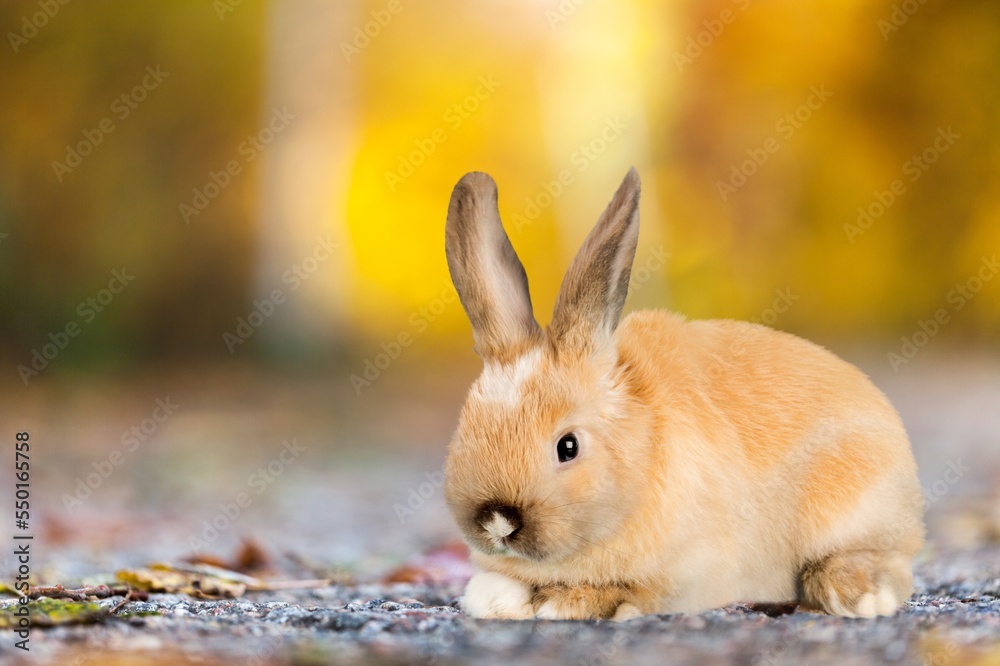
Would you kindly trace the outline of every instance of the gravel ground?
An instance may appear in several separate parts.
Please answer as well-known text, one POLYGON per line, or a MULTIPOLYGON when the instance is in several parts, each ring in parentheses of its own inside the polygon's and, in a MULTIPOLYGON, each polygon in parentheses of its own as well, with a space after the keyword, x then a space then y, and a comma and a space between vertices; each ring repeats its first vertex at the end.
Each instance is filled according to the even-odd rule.
MULTIPOLYGON (((698 614, 650 616, 619 624, 608 622, 515 622, 477 621, 463 615, 454 607, 461 585, 368 584, 301 591, 253 593, 236 600, 202 601, 179 595, 157 594, 145 602, 131 602, 120 610, 121 616, 99 625, 69 626, 33 631, 30 657, 16 655, 9 638, 0 643, 0 659, 14 663, 90 664, 127 663, 319 664, 324 663, 444 664, 473 662, 487 664, 538 663, 592 665, 686 663, 792 664, 838 663, 997 664, 1000 654, 1000 546, 938 553, 917 567, 917 594, 896 617, 871 620, 843 619, 799 611, 774 617, 743 605, 698 614)), ((109 607, 121 600, 120 596, 102 601, 109 607)))
MULTIPOLYGON (((584 665, 666 663, 1000 665, 1000 409, 1000 360, 990 358, 884 376, 878 382, 899 406, 911 435, 928 504, 929 545, 916 565, 916 595, 897 616, 872 620, 843 619, 803 612, 773 616, 741 605, 694 615, 651 616, 627 622, 487 622, 470 619, 456 609, 464 572, 452 572, 433 585, 386 583, 387 573, 457 538, 438 486, 442 452, 462 390, 424 390, 427 403, 416 402, 411 388, 385 403, 410 406, 392 419, 382 418, 381 398, 362 403, 312 387, 271 382, 239 382, 246 395, 224 402, 234 381, 162 382, 157 385, 48 394, 27 402, 21 394, 0 395, 2 430, 12 433, 34 422, 38 446, 32 463, 33 573, 38 583, 75 585, 98 575, 161 561, 179 562, 199 551, 225 558, 247 537, 263 545, 272 561, 268 579, 333 577, 342 584, 319 589, 249 593, 238 599, 215 601, 157 593, 145 602, 130 602, 104 623, 33 629, 30 654, 14 649, 14 633, 0 630, 0 664, 99 665, 401 663, 543 663, 584 665), (156 396, 172 396, 181 410, 89 492, 80 492, 80 482, 107 460, 123 432, 146 417, 156 396), (252 500, 215 535, 204 529, 232 508, 241 492, 252 500), (304 448, 292 460, 280 458, 286 439, 304 448), (360 422, 380 429, 367 434, 349 429, 360 422), (66 504, 68 494, 82 497, 78 507, 66 504), (266 485, 258 482, 263 468, 271 470, 266 485), (330 414, 330 405, 341 405, 346 415, 330 414), (396 442, 379 450, 367 442, 396 442)), ((8 580, 17 565, 6 545, 0 553, 0 580, 8 580)), ((11 478, 10 459, 0 459, 0 478, 11 478)), ((114 596, 99 603, 110 609, 123 599, 114 596)))

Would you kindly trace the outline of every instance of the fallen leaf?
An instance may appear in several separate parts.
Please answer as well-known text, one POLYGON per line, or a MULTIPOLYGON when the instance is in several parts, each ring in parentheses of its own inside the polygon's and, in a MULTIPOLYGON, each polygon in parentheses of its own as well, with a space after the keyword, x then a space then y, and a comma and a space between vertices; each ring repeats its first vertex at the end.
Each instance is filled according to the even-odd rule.
POLYGON ((382 578, 382 582, 389 583, 444 584, 467 581, 475 572, 469 560, 467 547, 460 541, 454 541, 415 557, 388 573, 382 578))
POLYGON ((269 556, 263 548, 257 541, 250 539, 244 539, 234 561, 232 568, 238 571, 245 572, 254 572, 266 570, 271 566, 271 560, 269 556))
POLYGON ((157 562, 144 569, 122 570, 117 573, 119 579, 137 589, 147 591, 185 594, 199 598, 234 598, 243 596, 247 591, 260 591, 325 587, 330 585, 331 581, 327 579, 293 580, 269 581, 207 564, 174 566, 157 562))
POLYGON ((208 553, 201 553, 185 558, 185 562, 196 565, 203 564, 244 573, 257 572, 267 570, 271 565, 271 558, 257 541, 252 539, 243 539, 239 548, 233 560, 229 561, 220 556, 208 553))
POLYGON ((117 572, 117 578, 137 589, 152 592, 178 593, 201 598, 232 598, 244 596, 246 589, 246 584, 211 575, 179 571, 164 565, 154 565, 147 569, 122 570, 117 572))
POLYGON ((203 576, 211 576, 220 578, 231 581, 238 582, 250 585, 260 583, 257 578, 230 569, 209 564, 173 565, 161 563, 151 564, 150 568, 156 570, 164 570, 180 572, 186 574, 193 574, 203 576))
POLYGON ((242 597, 246 592, 247 588, 245 584, 224 579, 212 576, 203 576, 192 581, 192 586, 194 590, 193 596, 201 598, 233 598, 242 597))
POLYGON ((183 559, 184 562, 195 565, 208 565, 223 568, 227 568, 228 564, 223 558, 212 554, 203 553, 199 553, 183 559))

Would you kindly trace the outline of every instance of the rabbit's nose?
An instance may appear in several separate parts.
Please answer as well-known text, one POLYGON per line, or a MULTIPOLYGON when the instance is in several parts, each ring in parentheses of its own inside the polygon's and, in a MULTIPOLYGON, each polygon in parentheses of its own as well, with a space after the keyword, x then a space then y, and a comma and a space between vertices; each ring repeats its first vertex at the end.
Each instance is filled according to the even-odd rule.
POLYGON ((521 512, 515 507, 507 505, 493 504, 486 504, 478 511, 477 522, 489 538, 497 542, 514 539, 523 526, 521 512))

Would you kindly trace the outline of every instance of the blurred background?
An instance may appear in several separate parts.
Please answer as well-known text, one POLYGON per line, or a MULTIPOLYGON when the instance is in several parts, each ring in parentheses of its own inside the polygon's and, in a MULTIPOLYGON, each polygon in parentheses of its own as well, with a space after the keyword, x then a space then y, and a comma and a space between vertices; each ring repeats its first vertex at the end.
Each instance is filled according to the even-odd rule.
POLYGON ((165 3, 8 1, 1 6, 0 84, 0 432, 31 431, 34 493, 44 552, 79 551, 104 563, 228 548, 247 535, 323 562, 365 569, 365 557, 393 557, 455 537, 435 480, 465 389, 478 371, 467 320, 449 284, 442 231, 451 187, 468 170, 488 171, 499 183, 501 215, 529 276, 537 318, 545 325, 568 261, 631 165, 643 175, 642 231, 627 308, 668 307, 690 316, 746 318, 808 337, 861 365, 896 402, 910 431, 932 509, 962 498, 969 511, 935 529, 967 543, 1000 536, 1000 502, 994 501, 1000 440, 1000 88, 1000 4, 989 0, 768 0, 541 0, 425 3, 406 0, 181 0, 165 3), (214 537, 206 529, 243 491, 253 500, 214 537))

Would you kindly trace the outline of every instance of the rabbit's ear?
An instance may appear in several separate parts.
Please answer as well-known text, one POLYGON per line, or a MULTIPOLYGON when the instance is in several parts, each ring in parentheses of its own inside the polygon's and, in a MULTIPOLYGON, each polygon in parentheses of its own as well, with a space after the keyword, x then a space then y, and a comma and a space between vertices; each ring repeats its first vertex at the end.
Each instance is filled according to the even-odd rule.
POLYGON ((485 173, 473 172, 465 175, 455 187, 450 200, 446 229, 446 254, 450 273, 460 299, 471 322, 475 339, 475 350, 485 360, 509 361, 541 339, 541 329, 534 318, 525 271, 501 223, 498 208, 496 183, 485 173))
POLYGON ((620 321, 626 296, 639 233, 639 216, 640 178, 634 166, 627 175, 569 267, 558 296, 549 330, 552 339, 561 347, 583 349, 590 349, 608 343, 620 321))

